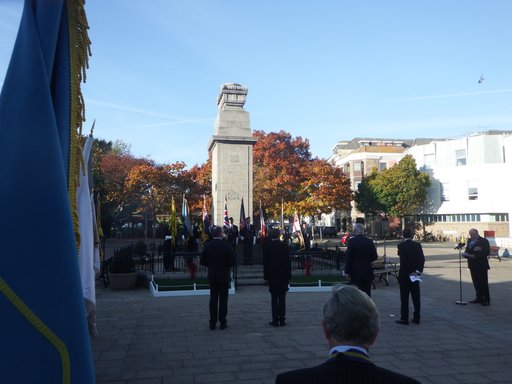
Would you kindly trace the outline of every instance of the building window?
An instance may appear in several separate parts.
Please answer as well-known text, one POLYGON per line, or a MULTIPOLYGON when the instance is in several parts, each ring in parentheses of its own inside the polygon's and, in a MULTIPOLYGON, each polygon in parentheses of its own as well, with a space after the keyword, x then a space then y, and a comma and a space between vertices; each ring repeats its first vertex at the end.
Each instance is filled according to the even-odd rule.
POLYGON ((435 164, 435 158, 434 154, 425 154, 424 157, 424 166, 428 169, 432 169, 435 164))
POLYGON ((383 171, 383 170, 387 169, 387 164, 384 162, 379 162, 379 171, 383 171))
POLYGON ((450 184, 441 182, 440 187, 441 202, 442 201, 450 201, 450 190, 449 185, 450 184))
POLYGON ((361 162, 354 162, 353 165, 353 170, 356 172, 361 171, 361 162))
POLYGON ((466 151, 465 149, 455 150, 456 161, 456 165, 458 166, 461 166, 466 165, 466 151))
POLYGON ((491 219, 494 215, 494 221, 499 222, 508 222, 508 213, 496 213, 498 214, 491 215, 491 219))
POLYGON ((468 199, 471 200, 478 200, 478 188, 474 187, 469 187, 468 190, 468 199))

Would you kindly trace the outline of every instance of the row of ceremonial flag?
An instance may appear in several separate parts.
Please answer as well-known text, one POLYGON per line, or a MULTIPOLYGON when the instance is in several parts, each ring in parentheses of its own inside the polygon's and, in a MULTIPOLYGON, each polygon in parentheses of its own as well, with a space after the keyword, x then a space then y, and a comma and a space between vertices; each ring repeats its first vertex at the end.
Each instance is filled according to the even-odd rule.
MULTIPOLYGON (((202 210, 203 226, 203 240, 205 240, 210 232, 211 224, 206 203, 206 197, 203 195, 203 206, 202 210)), ((268 227, 264 215, 260 200, 259 209, 260 231, 260 237, 266 237, 268 234, 268 227)), ((227 198, 225 198, 224 203, 223 217, 222 224, 224 231, 228 230, 232 227, 229 219, 227 203, 227 198)), ((239 232, 244 230, 246 223, 246 218, 243 198, 242 197, 240 209, 239 232)), ((299 217, 295 210, 293 222, 292 232, 301 232, 299 217)), ((183 199, 183 206, 182 213, 185 226, 191 224, 187 224, 188 216, 188 208, 185 196, 183 199)), ((284 233, 284 224, 283 203, 281 206, 281 232, 284 233)))

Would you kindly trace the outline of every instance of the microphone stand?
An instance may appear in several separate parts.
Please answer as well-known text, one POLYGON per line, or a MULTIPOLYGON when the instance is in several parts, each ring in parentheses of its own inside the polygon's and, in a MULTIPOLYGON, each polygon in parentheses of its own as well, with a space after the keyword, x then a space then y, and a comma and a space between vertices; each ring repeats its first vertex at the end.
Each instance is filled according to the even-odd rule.
POLYGON ((461 246, 457 246, 458 251, 459 255, 459 296, 460 300, 456 301, 455 303, 459 305, 467 305, 467 302, 463 301, 462 298, 462 275, 461 256, 461 246))

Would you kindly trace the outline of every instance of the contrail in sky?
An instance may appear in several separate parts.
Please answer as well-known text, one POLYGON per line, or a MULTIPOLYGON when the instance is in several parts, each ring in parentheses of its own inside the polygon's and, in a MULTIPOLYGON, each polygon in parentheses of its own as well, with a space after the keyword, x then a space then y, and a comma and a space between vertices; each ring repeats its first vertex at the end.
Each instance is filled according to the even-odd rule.
POLYGON ((406 101, 425 100, 436 99, 451 98, 471 96, 480 95, 492 94, 507 93, 511 93, 512 89, 500 89, 496 90, 480 91, 470 92, 466 92, 447 94, 435 95, 425 96, 409 97, 398 99, 400 101, 406 101))
POLYGON ((156 117, 160 117, 168 119, 172 119, 180 121, 189 121, 190 119, 172 115, 164 114, 148 110, 141 109, 128 106, 121 105, 100 101, 92 99, 87 99, 86 102, 94 105, 107 107, 115 109, 127 111, 156 117))

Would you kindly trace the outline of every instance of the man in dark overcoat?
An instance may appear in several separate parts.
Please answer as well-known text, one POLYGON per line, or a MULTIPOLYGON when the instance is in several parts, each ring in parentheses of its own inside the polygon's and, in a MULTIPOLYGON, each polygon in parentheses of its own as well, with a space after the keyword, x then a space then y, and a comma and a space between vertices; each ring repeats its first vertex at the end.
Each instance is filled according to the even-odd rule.
POLYGON ((228 299, 230 280, 231 282, 230 269, 235 263, 233 251, 230 243, 223 239, 224 235, 222 227, 215 226, 212 230, 213 239, 206 242, 202 252, 201 261, 201 265, 208 267, 208 279, 210 287, 210 299, 209 303, 210 321, 210 329, 214 331, 218 319, 220 323, 220 329, 225 329, 227 326, 228 299))
POLYGON ((291 267, 290 250, 288 246, 278 238, 280 234, 278 229, 271 229, 269 234, 270 240, 266 240, 263 244, 264 279, 267 281, 271 298, 272 321, 268 323, 272 326, 286 326, 286 294, 291 276, 291 267))
POLYGON ((371 284, 373 277, 372 263, 378 257, 375 245, 372 239, 366 237, 364 233, 365 229, 363 224, 357 222, 354 226, 354 236, 348 240, 346 254, 345 273, 350 282, 355 285, 369 296, 371 296, 371 284))
POLYGON ((413 302, 414 310, 412 322, 416 324, 420 323, 420 281, 416 279, 421 276, 425 261, 424 254, 420 243, 412 240, 412 231, 406 227, 403 232, 404 240, 398 244, 398 253, 400 260, 399 279, 401 307, 401 316, 397 323, 407 325, 409 317, 409 294, 413 302), (416 280, 412 282, 411 275, 416 280))
POLYGON ((490 306, 490 296, 488 282, 488 271, 490 268, 488 260, 490 252, 490 245, 488 240, 480 236, 477 229, 469 229, 469 238, 465 251, 462 255, 467 259, 470 272, 476 295, 475 299, 469 302, 472 303, 477 303, 483 306, 490 306))

